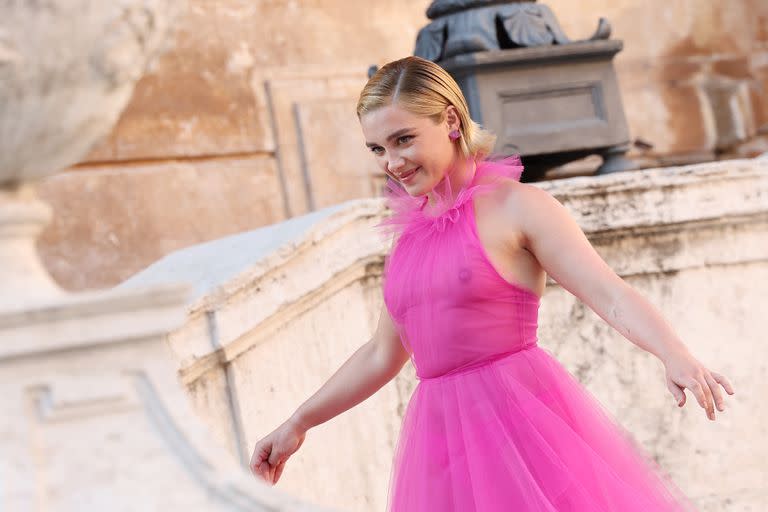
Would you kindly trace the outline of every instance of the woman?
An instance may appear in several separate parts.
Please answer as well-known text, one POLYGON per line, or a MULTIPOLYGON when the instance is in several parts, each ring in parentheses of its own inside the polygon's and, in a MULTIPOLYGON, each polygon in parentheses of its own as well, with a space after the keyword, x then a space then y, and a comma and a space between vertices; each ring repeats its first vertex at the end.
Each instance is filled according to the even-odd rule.
POLYGON ((367 144, 383 171, 391 178, 386 192, 394 215, 382 224, 396 239, 385 264, 383 292, 385 302, 375 334, 286 422, 256 444, 250 466, 255 474, 272 485, 279 479, 287 460, 303 443, 307 430, 332 418, 366 399, 394 377, 411 357, 419 380, 407 407, 394 456, 387 508, 392 511, 668 511, 694 508, 664 472, 641 449, 630 436, 552 355, 536 343, 537 315, 547 273, 633 343, 660 358, 666 370, 666 385, 681 408, 686 402, 685 388, 692 392, 710 420, 715 420, 714 407, 725 410, 721 384, 729 394, 735 394, 727 378, 704 367, 677 337, 659 312, 609 268, 559 201, 538 187, 518 182, 522 168, 518 159, 488 160, 495 138, 470 119, 467 104, 456 82, 440 66, 413 56, 386 64, 365 84, 356 109, 367 144))

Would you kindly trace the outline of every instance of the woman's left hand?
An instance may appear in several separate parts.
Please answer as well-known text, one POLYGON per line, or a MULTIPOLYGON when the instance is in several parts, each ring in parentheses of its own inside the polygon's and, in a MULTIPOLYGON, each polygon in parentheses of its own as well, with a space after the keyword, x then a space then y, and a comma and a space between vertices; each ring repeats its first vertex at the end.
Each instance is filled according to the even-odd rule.
POLYGON ((686 396, 683 390, 687 388, 693 393, 701 407, 705 409, 708 419, 715 421, 714 403, 721 412, 725 410, 725 405, 723 395, 718 385, 722 385, 726 392, 731 395, 735 393, 731 384, 725 376, 709 370, 700 363, 689 351, 682 349, 673 352, 662 360, 665 367, 667 387, 678 403, 678 407, 683 407, 686 401, 686 396))

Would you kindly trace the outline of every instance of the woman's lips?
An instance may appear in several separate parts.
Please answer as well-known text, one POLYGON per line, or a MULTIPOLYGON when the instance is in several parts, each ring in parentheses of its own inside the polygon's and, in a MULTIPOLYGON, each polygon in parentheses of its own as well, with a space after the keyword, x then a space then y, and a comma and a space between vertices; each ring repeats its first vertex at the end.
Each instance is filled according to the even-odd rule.
POLYGON ((406 182, 410 180, 420 169, 420 167, 417 167, 417 168, 403 176, 399 177, 400 181, 406 182))

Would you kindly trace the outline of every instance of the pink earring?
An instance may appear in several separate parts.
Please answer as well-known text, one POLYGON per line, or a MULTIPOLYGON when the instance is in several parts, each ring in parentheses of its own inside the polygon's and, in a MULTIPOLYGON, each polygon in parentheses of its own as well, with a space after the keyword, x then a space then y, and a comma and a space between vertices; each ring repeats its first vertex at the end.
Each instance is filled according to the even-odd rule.
POLYGON ((451 141, 455 141, 461 137, 461 134, 459 130, 455 129, 456 130, 452 130, 449 134, 449 137, 451 141))

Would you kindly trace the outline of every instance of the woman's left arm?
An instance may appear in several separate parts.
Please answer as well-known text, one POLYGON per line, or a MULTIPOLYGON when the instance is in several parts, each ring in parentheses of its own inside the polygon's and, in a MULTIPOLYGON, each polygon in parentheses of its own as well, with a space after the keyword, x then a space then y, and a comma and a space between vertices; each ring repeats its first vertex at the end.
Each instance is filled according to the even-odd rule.
POLYGON ((667 387, 681 407, 685 404, 685 387, 692 392, 710 420, 715 420, 714 403, 721 412, 725 407, 719 382, 731 396, 735 392, 727 378, 704 367, 690 352, 661 314, 652 304, 614 272, 594 249, 574 219, 560 202, 546 191, 529 184, 518 184, 507 205, 508 212, 521 224, 526 240, 526 247, 537 259, 547 273, 559 284, 590 307, 593 311, 634 344, 658 357, 665 366, 667 387))

